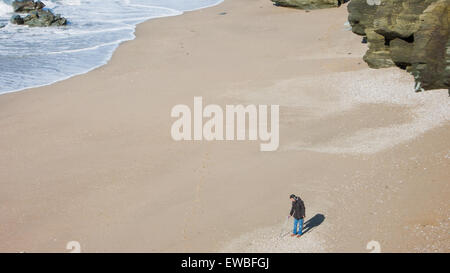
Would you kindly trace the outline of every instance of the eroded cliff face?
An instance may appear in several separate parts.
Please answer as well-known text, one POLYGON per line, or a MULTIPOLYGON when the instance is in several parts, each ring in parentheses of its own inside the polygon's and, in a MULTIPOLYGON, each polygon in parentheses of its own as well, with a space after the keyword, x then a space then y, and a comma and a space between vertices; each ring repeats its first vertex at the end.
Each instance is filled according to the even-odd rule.
POLYGON ((347 0, 271 0, 276 5, 280 6, 296 8, 309 10, 310 9, 317 9, 334 7, 338 7, 344 2, 349 1, 347 0))
POLYGON ((450 0, 379 0, 375 1, 361 0, 352 0, 348 6, 350 24, 354 33, 366 37, 370 47, 363 59, 373 68, 380 68, 397 66, 410 72, 416 80, 416 91, 435 89, 450 89, 450 83, 450 5, 450 0))

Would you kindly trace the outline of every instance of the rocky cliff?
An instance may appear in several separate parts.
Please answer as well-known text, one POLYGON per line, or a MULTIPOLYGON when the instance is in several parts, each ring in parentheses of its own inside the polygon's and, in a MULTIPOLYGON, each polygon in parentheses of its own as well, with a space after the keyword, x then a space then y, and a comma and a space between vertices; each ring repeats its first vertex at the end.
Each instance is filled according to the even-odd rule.
POLYGON ((369 49, 363 59, 373 68, 380 68, 397 66, 410 72, 416 80, 416 91, 435 89, 450 89, 450 83, 450 0, 352 0, 348 6, 349 16, 349 21, 352 27, 352 31, 358 35, 365 36, 369 45, 369 49))
POLYGON ((349 0, 271 0, 275 5, 280 6, 296 8, 303 9, 308 9, 306 10, 313 9, 327 8, 334 7, 338 7, 343 3, 347 2, 349 0))

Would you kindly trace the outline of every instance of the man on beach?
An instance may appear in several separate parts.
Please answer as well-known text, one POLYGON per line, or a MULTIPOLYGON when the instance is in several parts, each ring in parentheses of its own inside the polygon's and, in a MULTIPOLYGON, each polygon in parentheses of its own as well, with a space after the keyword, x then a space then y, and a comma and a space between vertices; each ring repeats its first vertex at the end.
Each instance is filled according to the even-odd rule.
POLYGON ((290 213, 288 217, 294 217, 294 223, 293 232, 291 235, 292 237, 297 236, 299 239, 302 235, 303 223, 305 216, 305 208, 304 203, 301 198, 293 194, 290 195, 290 199, 292 202, 292 207, 290 213))

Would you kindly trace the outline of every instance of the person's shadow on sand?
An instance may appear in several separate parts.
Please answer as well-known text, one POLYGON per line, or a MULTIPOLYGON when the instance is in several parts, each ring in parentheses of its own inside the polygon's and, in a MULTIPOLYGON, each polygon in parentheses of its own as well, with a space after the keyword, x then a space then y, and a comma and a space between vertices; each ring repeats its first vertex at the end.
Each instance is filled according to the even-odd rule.
MULTIPOLYGON (((305 222, 304 223, 302 231, 303 235, 304 234, 311 231, 316 227, 323 223, 325 219, 325 216, 322 214, 316 214, 316 215, 305 222)), ((284 237, 290 234, 291 234, 292 231, 288 232, 283 231, 280 233, 280 237, 284 237)), ((286 224, 288 223, 286 219, 286 224)), ((284 230, 286 227, 285 225, 284 230)))
POLYGON ((304 234, 311 231, 316 227, 323 223, 325 219, 325 216, 322 214, 316 214, 316 215, 305 222, 303 228, 303 234, 304 234))

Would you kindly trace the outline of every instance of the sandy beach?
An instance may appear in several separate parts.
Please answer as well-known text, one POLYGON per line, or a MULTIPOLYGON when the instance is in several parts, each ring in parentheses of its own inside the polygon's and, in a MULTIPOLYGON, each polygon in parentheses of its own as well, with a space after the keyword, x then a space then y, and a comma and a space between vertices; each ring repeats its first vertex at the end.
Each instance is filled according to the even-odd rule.
POLYGON ((396 68, 376 70, 369 68, 362 58, 368 46, 347 28, 347 7, 310 11, 276 7, 268 0, 225 0, 221 5, 176 16, 151 20, 137 26, 135 40, 121 44, 108 64, 85 74, 47 86, 0 95, 0 252, 67 252, 66 243, 78 240, 83 252, 370 252, 366 247, 371 240, 379 242, 382 252, 450 252, 450 101, 447 89, 415 93, 413 76, 396 68), (178 104, 192 105, 194 96, 202 96, 205 104, 261 104, 280 105, 280 145, 276 152, 261 152, 256 141, 174 141, 169 133, 172 125, 171 108, 178 104), (292 222, 285 223, 291 205, 288 198, 291 193, 299 194, 305 202, 308 231, 299 239, 289 237, 292 222))

